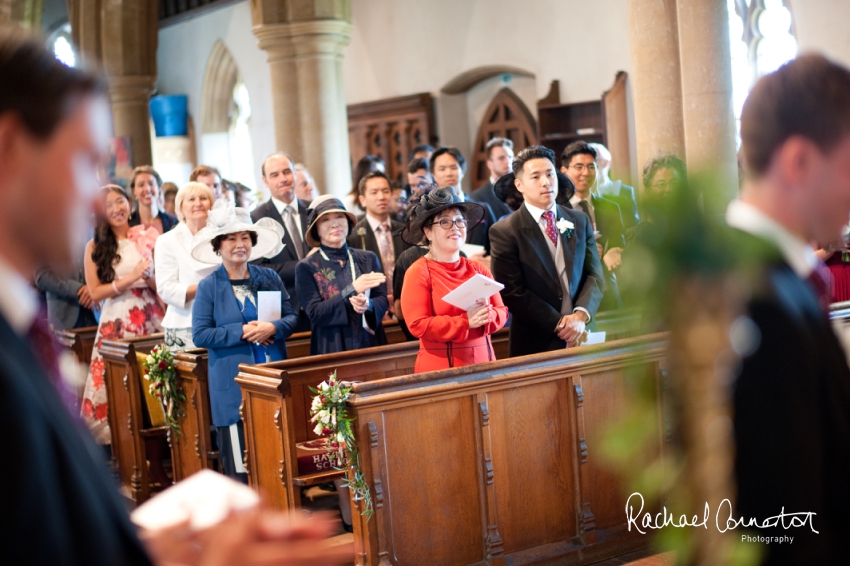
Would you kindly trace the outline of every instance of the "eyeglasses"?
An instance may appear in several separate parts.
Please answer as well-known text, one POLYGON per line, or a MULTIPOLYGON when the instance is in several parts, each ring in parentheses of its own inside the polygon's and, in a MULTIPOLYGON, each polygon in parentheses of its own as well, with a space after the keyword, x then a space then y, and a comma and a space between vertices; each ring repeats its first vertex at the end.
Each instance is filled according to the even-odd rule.
POLYGON ((675 181, 662 180, 656 182, 651 185, 651 190, 657 190, 666 191, 667 189, 671 189, 675 187, 675 181))
POLYGON ((582 173, 586 168, 588 172, 594 172, 597 170, 597 166, 594 164, 590 164, 586 166, 583 164, 575 164, 570 167, 579 173, 582 173))
POLYGON ((431 224, 434 225, 440 224, 438 225, 445 230, 448 230, 452 228, 452 226, 456 226, 460 229, 467 227, 467 219, 462 218, 451 220, 445 218, 431 224))

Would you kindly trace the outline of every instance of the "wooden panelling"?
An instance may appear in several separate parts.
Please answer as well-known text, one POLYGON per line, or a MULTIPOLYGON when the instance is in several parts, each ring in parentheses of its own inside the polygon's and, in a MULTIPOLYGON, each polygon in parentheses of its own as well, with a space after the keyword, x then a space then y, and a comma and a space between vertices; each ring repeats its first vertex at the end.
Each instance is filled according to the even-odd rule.
POLYGON ((401 181, 406 184, 405 174, 411 151, 417 145, 427 143, 436 144, 435 120, 432 96, 428 92, 412 95, 357 104, 348 106, 349 141, 352 165, 352 169, 360 159, 367 155, 376 155, 382 158, 386 167, 386 173, 390 179, 401 181))
MULTIPOLYGON (((628 494, 620 477, 606 468, 599 447, 602 432, 628 409, 630 370, 656 372, 667 342, 665 335, 650 335, 592 346, 503 360, 479 365, 355 384, 349 405, 353 410, 366 477, 374 494, 375 512, 370 521, 355 515, 355 547, 357 564, 517 564, 550 563, 588 564, 647 546, 651 539, 626 530, 623 510, 628 494), (438 525, 449 514, 452 520, 438 525), (471 532, 481 537, 473 542, 471 532)), ((662 433, 656 430, 655 443, 662 443, 662 433)))

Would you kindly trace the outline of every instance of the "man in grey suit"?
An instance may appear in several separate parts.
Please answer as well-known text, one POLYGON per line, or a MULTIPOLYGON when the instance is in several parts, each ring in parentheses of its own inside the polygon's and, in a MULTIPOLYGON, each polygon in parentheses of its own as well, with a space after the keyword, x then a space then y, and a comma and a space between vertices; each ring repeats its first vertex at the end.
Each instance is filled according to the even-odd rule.
POLYGON ((291 304, 299 314, 299 321, 295 332, 309 331, 311 327, 309 320, 297 296, 295 286, 295 268, 298 262, 306 256, 309 250, 305 242, 305 231, 307 227, 307 215, 308 203, 295 198, 295 170, 293 161, 284 153, 276 153, 267 158, 262 166, 262 177, 265 185, 271 193, 271 198, 253 210, 250 216, 254 222, 265 217, 272 218, 281 224, 286 231, 282 241, 285 245, 281 253, 270 259, 263 258, 254 263, 271 268, 278 272, 290 297, 291 304))
POLYGON ((80 261, 73 271, 64 276, 44 267, 35 271, 34 281, 38 290, 45 294, 47 302, 48 317, 53 328, 65 330, 93 326, 98 324, 93 312, 93 302, 89 294, 85 279, 83 266, 80 261))

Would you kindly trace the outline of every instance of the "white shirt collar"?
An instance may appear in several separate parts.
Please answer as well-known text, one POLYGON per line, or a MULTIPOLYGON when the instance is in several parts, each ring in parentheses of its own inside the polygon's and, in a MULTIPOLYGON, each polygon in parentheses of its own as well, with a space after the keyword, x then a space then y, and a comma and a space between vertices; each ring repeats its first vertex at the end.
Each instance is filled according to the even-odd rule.
POLYGON ((592 199, 592 193, 585 199, 581 198, 577 193, 570 198, 570 202, 574 209, 580 210, 578 203, 583 200, 587 202, 589 208, 593 208, 592 199))
MULTIPOLYGON (((532 216, 538 225, 543 214, 549 210, 555 211, 556 202, 551 203, 553 204, 547 209, 541 209, 532 205, 528 201, 524 201, 524 205, 532 216)), ((557 217, 557 212, 555 213, 556 217, 557 217)))
POLYGON ((803 240, 791 233, 780 224, 760 210, 749 204, 736 199, 729 203, 726 214, 726 221, 729 226, 743 231, 772 243, 778 247, 786 261, 800 278, 806 279, 818 265, 818 260, 811 246, 803 240))
POLYGON ((16 333, 22 336, 26 335, 33 323, 38 312, 39 306, 38 296, 26 279, 0 256, 0 313, 16 333))
POLYGON ((378 227, 384 224, 390 224, 390 220, 389 216, 384 223, 377 219, 372 216, 367 212, 365 216, 368 223, 372 229, 373 233, 377 232, 378 227))
POLYGON ((292 206, 293 210, 293 215, 299 215, 297 199, 293 198, 292 202, 288 204, 274 197, 271 197, 272 202, 278 211, 281 216, 283 216, 283 212, 287 206, 292 206))

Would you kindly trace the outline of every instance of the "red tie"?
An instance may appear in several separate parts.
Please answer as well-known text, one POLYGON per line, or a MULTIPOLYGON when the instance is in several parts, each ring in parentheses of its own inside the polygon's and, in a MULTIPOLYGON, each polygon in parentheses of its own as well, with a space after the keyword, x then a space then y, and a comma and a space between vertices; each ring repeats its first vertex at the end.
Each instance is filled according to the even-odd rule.
POLYGON ((826 316, 829 317, 832 291, 832 275, 827 266, 823 262, 818 262, 818 264, 809 276, 808 281, 814 291, 820 307, 826 316))
POLYGON ((546 233, 549 238, 557 248, 558 240, 555 224, 554 212, 550 210, 545 212, 544 212, 543 216, 546 221, 546 233))

